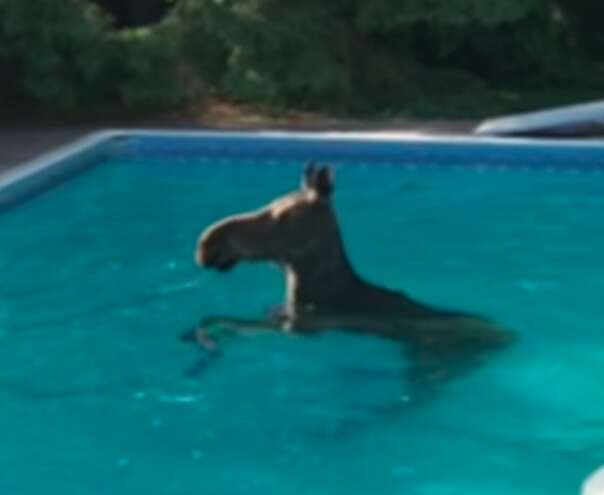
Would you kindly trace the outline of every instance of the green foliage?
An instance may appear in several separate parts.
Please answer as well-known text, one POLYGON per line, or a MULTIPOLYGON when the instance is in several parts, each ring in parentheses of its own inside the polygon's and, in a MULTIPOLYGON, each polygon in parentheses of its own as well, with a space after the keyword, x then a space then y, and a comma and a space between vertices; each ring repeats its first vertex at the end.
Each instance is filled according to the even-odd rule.
MULTIPOLYGON (((568 92, 603 91, 602 41, 597 18, 589 15, 596 0, 268 0, 170 0, 174 7, 162 22, 144 28, 116 29, 108 16, 89 0, 0 0, 0 70, 9 76, 0 80, 0 92, 61 107, 111 104, 145 108, 178 105, 211 89, 239 100, 267 104, 275 108, 290 107, 361 113, 403 113, 410 108, 426 114, 435 109, 471 114, 475 94, 501 94, 511 90, 528 92, 552 89, 568 92)), ((507 98, 498 98, 498 104, 514 106, 507 98)))
POLYGON ((5 60, 11 60, 18 73, 12 75, 21 79, 25 93, 37 99, 56 102, 61 105, 74 104, 102 69, 102 64, 94 54, 98 46, 102 41, 103 31, 107 21, 98 10, 87 4, 82 4, 71 1, 30 0, 26 1, 12 0, 0 0, 0 57, 5 60))
POLYGON ((411 28, 419 23, 429 23, 435 28, 440 29, 444 27, 455 28, 470 28, 474 25, 493 27, 520 21, 528 15, 540 4, 540 0, 494 0, 490 1, 478 0, 378 0, 371 2, 358 2, 358 9, 356 13, 356 23, 362 30, 379 32, 390 31, 402 28, 411 28))
POLYGON ((184 0, 179 3, 173 14, 176 23, 182 27, 185 51, 191 63, 197 66, 204 79, 223 91, 238 98, 277 105, 295 102, 303 107, 306 101, 347 98, 351 92, 346 66, 339 62, 330 48, 330 39, 332 35, 316 16, 322 12, 314 10, 310 3, 298 6, 290 5, 284 10, 280 3, 234 1, 184 0), (267 15, 265 10, 270 10, 272 15, 267 15))
POLYGON ((182 76, 183 65, 179 62, 179 43, 160 26, 155 28, 141 28, 118 31, 112 34, 108 40, 109 51, 106 64, 105 87, 113 87, 118 100, 129 106, 140 106, 165 107, 177 105, 186 99, 188 89, 182 76))
POLYGON ((236 98, 279 106, 315 107, 360 112, 402 108, 417 100, 435 98, 443 91, 462 95, 490 87, 504 88, 510 85, 530 89, 549 85, 567 87, 583 84, 580 77, 589 61, 575 53, 567 24, 560 21, 552 3, 546 0, 376 0, 369 2, 362 0, 309 0, 302 2, 290 0, 180 0, 173 16, 186 34, 187 46, 196 47, 188 53, 204 78, 221 91, 236 98))
POLYGON ((591 57, 600 61, 604 61, 604 31, 602 28, 602 20, 604 17, 604 3, 600 0, 555 0, 555 4, 559 10, 560 14, 568 24, 573 37, 578 46, 583 50, 591 57))
POLYGON ((4 67, 12 89, 19 88, 20 97, 60 107, 71 107, 79 105, 96 106, 108 104, 154 107, 173 105, 184 100, 186 93, 178 76, 180 67, 177 43, 161 27, 120 31, 112 31, 109 17, 93 4, 83 0, 0 0, 0 66, 4 67))

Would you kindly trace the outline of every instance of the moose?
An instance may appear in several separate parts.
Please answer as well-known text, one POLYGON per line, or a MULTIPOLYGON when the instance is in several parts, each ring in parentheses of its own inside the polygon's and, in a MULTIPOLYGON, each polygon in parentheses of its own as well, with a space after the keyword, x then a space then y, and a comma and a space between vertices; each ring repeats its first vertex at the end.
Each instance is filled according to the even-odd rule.
POLYGON ((209 350, 217 346, 211 331, 217 328, 228 329, 239 332, 264 330, 309 335, 328 330, 336 330, 368 334, 400 343, 411 363, 406 379, 417 386, 445 381, 478 364, 486 353, 504 347, 513 341, 513 333, 484 318, 460 311, 440 309, 414 300, 405 293, 388 289, 370 283, 357 274, 348 258, 332 202, 334 187, 332 168, 311 163, 305 167, 300 188, 274 200, 260 209, 228 217, 208 227, 200 236, 195 251, 196 262, 201 266, 226 272, 240 262, 274 262, 282 268, 286 281, 285 302, 263 319, 243 319, 224 316, 210 316, 203 319, 197 329, 182 336, 184 340, 194 340, 209 350))

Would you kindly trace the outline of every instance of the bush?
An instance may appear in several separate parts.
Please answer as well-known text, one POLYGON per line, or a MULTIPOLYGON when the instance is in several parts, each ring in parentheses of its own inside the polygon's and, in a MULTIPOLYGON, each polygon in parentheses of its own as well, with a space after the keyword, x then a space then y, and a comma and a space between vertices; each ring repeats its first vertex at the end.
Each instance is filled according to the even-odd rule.
POLYGON ((87 4, 68 0, 64 1, 56 0, 0 0, 0 56, 5 66, 12 66, 13 72, 7 75, 22 83, 22 93, 36 99, 66 106, 72 105, 81 100, 89 93, 94 82, 103 69, 103 56, 97 55, 103 49, 104 39, 104 31, 108 21, 99 10, 87 4))
MULTIPOLYGON (((573 46, 567 23, 561 21, 552 3, 545 0, 450 0, 376 0, 369 2, 358 0, 307 0, 303 2, 290 0, 181 0, 172 15, 185 34, 191 63, 198 67, 199 73, 221 91, 235 98, 281 106, 310 107, 359 112, 403 109, 413 102, 440 98, 443 91, 466 96, 473 91, 508 88, 537 89, 547 87, 569 87, 585 85, 585 72, 594 73, 592 61, 580 56, 573 46)), ((602 89, 602 81, 594 77, 591 81, 602 89)))
POLYGON ((148 107, 155 108, 175 106, 196 95, 199 85, 194 81, 186 81, 185 64, 180 60, 179 45, 176 39, 160 25, 153 28, 135 28, 112 33, 107 42, 110 49, 107 56, 103 80, 105 88, 111 88, 114 94, 112 99, 130 107, 148 107))
MULTIPOLYGON (((148 109, 181 104, 204 93, 207 88, 240 100, 263 103, 277 108, 290 107, 361 113, 399 113, 408 108, 437 108, 445 101, 471 102, 473 93, 514 90, 531 91, 547 89, 601 91, 604 87, 603 68, 593 61, 601 35, 577 36, 577 26, 589 23, 584 9, 570 8, 571 0, 391 0, 172 0, 173 8, 161 22, 142 28, 115 29, 109 16, 90 0, 0 0, 0 70, 9 76, 0 81, 0 92, 60 107, 118 105, 148 109)), ((595 0, 579 0, 584 7, 595 0)))
POLYGON ((180 79, 183 69, 180 59, 178 43, 163 25, 119 31, 112 30, 110 17, 93 4, 80 0, 0 0, 0 64, 6 69, 10 83, 5 84, 5 91, 17 92, 24 98, 63 108, 78 106, 98 106, 110 104, 152 108, 177 104, 185 100, 189 92, 180 79))

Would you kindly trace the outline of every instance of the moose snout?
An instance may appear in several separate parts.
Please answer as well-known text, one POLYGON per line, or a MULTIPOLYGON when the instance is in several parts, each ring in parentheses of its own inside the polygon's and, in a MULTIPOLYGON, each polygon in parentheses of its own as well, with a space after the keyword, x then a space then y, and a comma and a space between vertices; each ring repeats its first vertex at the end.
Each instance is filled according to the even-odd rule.
POLYGON ((223 228, 211 228, 202 234, 198 240, 194 255, 195 261, 200 267, 215 268, 221 271, 226 271, 233 267, 237 262, 237 258, 232 251, 231 247, 223 228))
POLYGON ((208 261, 208 250, 204 246, 203 239, 200 237, 197 242, 195 251, 194 255, 195 263, 199 266, 206 266, 208 261))
POLYGON ((209 234, 212 232, 204 233, 199 238, 196 245, 195 254, 195 261, 197 265, 204 267, 211 266, 214 259, 218 257, 220 252, 220 248, 217 243, 213 241, 209 234))

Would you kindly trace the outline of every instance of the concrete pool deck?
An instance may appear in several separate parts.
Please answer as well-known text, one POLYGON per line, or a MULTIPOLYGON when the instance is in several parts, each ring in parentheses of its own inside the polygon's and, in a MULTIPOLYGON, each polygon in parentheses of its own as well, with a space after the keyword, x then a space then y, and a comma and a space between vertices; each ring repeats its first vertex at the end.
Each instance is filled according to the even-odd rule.
MULTIPOLYGON (((337 121, 300 124, 252 125, 238 125, 228 121, 205 126, 181 124, 176 125, 160 122, 137 126, 137 129, 144 128, 190 130, 263 130, 269 129, 299 131, 357 131, 394 134, 403 136, 426 135, 468 135, 476 125, 476 121, 430 120, 396 120, 380 123, 349 122, 337 121)), ((123 126, 101 125, 92 125, 88 126, 50 126, 38 127, 30 126, 0 127, 0 175, 24 163, 67 143, 74 141, 90 133, 112 127, 129 128, 123 126)))
POLYGON ((0 129, 0 175, 9 170, 21 164, 31 160, 51 150, 76 139, 96 129, 76 128, 18 128, 14 129, 0 129))

